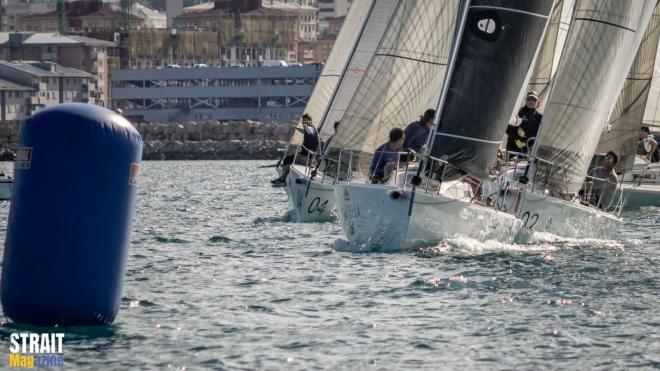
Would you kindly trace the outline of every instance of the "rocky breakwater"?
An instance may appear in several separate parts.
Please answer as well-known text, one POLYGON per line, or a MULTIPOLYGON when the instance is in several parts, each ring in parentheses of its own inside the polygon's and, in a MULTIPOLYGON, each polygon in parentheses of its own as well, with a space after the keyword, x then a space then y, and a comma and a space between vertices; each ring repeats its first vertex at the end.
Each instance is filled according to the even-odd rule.
MULTIPOLYGON (((135 124, 144 141, 143 160, 207 160, 230 159, 274 159, 278 157, 277 149, 285 146, 291 131, 291 126, 284 124, 265 123, 250 121, 236 121, 224 122, 215 121, 203 123, 190 122, 186 123, 139 123, 135 124)), ((18 141, 20 126, 13 124, 1 123, 0 128, 0 161, 13 161, 18 141)))
POLYGON ((144 140, 143 160, 194 160, 239 159, 274 159, 278 157, 277 149, 286 145, 291 129, 287 124, 277 124, 248 121, 237 121, 223 122, 216 121, 203 123, 140 123, 136 125, 144 140))

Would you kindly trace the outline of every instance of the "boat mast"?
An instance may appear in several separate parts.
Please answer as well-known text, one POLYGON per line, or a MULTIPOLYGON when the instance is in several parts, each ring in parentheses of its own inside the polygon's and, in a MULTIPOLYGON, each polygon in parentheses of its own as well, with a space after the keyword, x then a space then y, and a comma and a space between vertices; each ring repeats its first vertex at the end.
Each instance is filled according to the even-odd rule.
MULTIPOLYGON (((452 43, 448 67, 443 84, 442 91, 437 106, 432 128, 427 139, 426 148, 424 156, 429 156, 439 125, 439 121, 442 109, 444 104, 455 65, 456 56, 458 52, 459 43, 463 34, 467 16, 469 10, 470 0, 461 0, 461 7, 459 7, 459 16, 452 43)), ((419 176, 423 163, 423 159, 420 163, 417 176, 419 176)))
POLYGON ((426 149, 419 163, 416 176, 412 183, 413 185, 411 192, 410 202, 408 210, 408 219, 412 216, 413 207, 417 184, 424 166, 424 159, 429 157, 432 146, 439 124, 440 113, 447 95, 449 83, 456 63, 456 57, 459 45, 464 29, 469 9, 470 0, 462 0, 459 7, 458 20, 456 24, 452 42, 448 66, 448 70, 446 71, 442 89, 437 106, 432 128, 427 139, 426 149))

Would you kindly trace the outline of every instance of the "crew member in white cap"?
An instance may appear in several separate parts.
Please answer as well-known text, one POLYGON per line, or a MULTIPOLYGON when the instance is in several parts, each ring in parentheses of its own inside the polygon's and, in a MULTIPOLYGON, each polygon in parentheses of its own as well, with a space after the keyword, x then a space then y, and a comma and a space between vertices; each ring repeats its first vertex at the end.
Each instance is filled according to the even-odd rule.
POLYGON ((531 153, 531 148, 527 148, 528 139, 537 137, 542 118, 542 114, 537 111, 538 101, 539 97, 537 91, 531 91, 527 93, 526 101, 526 105, 520 108, 516 119, 509 123, 506 132, 508 136, 507 143, 507 151, 512 152, 527 153, 531 153))

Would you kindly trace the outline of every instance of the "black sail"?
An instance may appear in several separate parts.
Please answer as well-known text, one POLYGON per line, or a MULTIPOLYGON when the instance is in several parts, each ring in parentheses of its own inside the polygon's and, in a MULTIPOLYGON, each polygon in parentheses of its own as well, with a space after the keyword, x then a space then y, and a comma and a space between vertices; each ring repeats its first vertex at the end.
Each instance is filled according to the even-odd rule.
POLYGON ((431 142, 431 155, 440 158, 445 155, 450 164, 479 179, 485 179, 495 164, 497 150, 521 89, 540 43, 553 3, 547 0, 476 0, 470 2, 463 33, 459 42, 454 64, 443 104, 439 109, 440 113, 435 134, 431 142))

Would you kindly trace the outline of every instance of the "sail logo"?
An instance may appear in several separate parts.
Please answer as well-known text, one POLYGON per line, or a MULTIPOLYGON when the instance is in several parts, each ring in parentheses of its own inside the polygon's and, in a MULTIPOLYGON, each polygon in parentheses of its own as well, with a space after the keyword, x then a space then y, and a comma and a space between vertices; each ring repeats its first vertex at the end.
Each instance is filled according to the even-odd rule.
POLYGON ((37 368, 60 367, 64 367, 63 346, 64 333, 12 333, 9 338, 9 343, 8 347, 9 353, 9 368, 37 368))
POLYGON ((494 41, 498 39, 502 29, 501 25, 501 21, 497 13, 489 10, 481 11, 471 14, 469 24, 473 34, 474 34, 481 39, 490 42, 494 41))
POLYGON ((495 33, 496 25, 496 24, 494 20, 490 18, 486 18, 488 19, 483 19, 477 22, 477 25, 478 29, 491 35, 494 31, 495 33))

